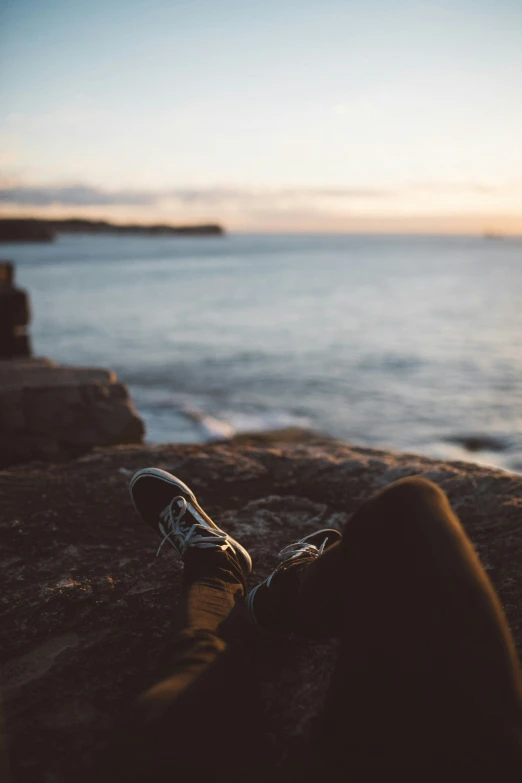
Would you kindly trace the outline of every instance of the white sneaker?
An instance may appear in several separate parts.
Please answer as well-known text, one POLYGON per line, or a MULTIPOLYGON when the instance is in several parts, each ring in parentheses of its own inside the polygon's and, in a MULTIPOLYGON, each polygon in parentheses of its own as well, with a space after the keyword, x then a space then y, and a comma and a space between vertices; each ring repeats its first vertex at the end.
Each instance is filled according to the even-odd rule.
POLYGON ((231 550, 236 556, 245 576, 249 574, 252 568, 251 558, 246 549, 217 526, 199 505, 193 492, 178 478, 163 470, 156 468, 146 468, 136 472, 130 481, 129 489, 132 501, 138 513, 146 524, 159 533, 162 539, 156 555, 158 555, 167 541, 182 557, 189 547, 231 550))

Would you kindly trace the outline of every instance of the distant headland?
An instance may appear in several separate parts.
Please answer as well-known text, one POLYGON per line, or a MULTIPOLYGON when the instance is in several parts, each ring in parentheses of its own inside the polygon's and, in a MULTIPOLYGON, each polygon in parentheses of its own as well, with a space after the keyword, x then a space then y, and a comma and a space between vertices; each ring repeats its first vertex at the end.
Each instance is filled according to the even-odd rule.
POLYGON ((226 232, 219 224, 209 224, 176 226, 164 224, 143 225, 139 224, 116 224, 105 221, 99 221, 77 218, 58 220, 11 218, 0 218, 0 242, 52 242, 59 234, 105 234, 128 235, 163 236, 211 236, 222 235, 226 232))

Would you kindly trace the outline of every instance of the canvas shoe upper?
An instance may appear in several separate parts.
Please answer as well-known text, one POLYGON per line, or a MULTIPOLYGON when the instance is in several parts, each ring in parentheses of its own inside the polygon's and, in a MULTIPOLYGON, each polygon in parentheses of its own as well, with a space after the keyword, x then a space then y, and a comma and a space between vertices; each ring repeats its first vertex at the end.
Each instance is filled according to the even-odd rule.
POLYGON ((342 533, 335 529, 323 529, 307 536, 289 545, 281 550, 277 557, 281 561, 277 567, 266 579, 251 590, 245 599, 247 615, 251 622, 263 631, 277 631, 286 630, 285 613, 288 609, 288 597, 293 593, 292 577, 297 576, 302 567, 319 557, 332 546, 338 543, 342 538, 342 533), (297 565, 301 567, 296 571, 297 565))
POLYGON ((250 556, 246 549, 215 524, 198 503, 194 494, 184 482, 166 471, 156 468, 146 468, 136 472, 130 482, 130 494, 134 505, 138 513, 145 522, 162 537, 157 553, 159 554, 165 543, 169 543, 182 557, 189 547, 202 548, 210 548, 233 552, 237 559, 245 576, 251 571, 252 565, 250 556))

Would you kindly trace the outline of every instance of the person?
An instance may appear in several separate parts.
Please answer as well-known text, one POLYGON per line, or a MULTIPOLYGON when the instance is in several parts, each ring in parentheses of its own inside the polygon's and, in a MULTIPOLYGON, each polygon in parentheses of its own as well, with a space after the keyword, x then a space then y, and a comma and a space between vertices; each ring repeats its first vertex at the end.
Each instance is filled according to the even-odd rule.
POLYGON ((425 478, 411 477, 395 482, 361 505, 342 532, 326 528, 290 544, 279 553, 279 564, 270 576, 247 593, 246 580, 253 566, 248 551, 208 517, 193 493, 180 479, 156 467, 139 470, 130 481, 131 498, 139 515, 161 538, 158 553, 168 545, 178 552, 184 563, 182 590, 176 611, 168 675, 140 696, 128 719, 112 758, 126 763, 126 779, 145 781, 254 780, 319 781, 399 780, 406 771, 415 772, 415 780, 476 780, 478 771, 487 771, 492 781, 520 781, 522 769, 522 690, 520 670, 511 633, 492 585, 442 490, 425 478), (238 611, 243 613, 253 627, 277 640, 289 632, 303 639, 338 637, 340 650, 322 712, 307 743, 278 770, 271 752, 249 657, 235 641, 238 611))

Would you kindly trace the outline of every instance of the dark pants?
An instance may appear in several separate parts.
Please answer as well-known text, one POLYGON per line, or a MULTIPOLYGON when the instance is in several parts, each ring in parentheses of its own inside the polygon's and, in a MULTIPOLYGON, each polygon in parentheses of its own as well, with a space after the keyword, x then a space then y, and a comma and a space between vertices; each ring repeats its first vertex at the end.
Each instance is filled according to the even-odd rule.
MULTIPOLYGON (((422 780, 442 780, 453 769, 457 781, 476 780, 475 769, 490 769, 492 780, 519 780, 522 773, 522 691, 519 667, 513 643, 501 606, 485 573, 443 492, 432 483, 416 477, 396 482, 363 505, 347 524, 343 541, 302 570, 290 624, 312 635, 330 634, 340 637, 340 650, 321 721, 300 755, 284 773, 285 780, 375 780, 375 770, 423 769, 422 780)), ((123 753, 136 779, 197 781, 210 774, 218 780, 272 779, 266 745, 259 744, 265 729, 249 655, 241 655, 241 641, 229 646, 225 640, 233 607, 244 597, 244 582, 234 562, 221 552, 194 550, 187 553, 182 596, 177 611, 177 633, 170 660, 170 676, 142 695, 125 732, 123 753)))

